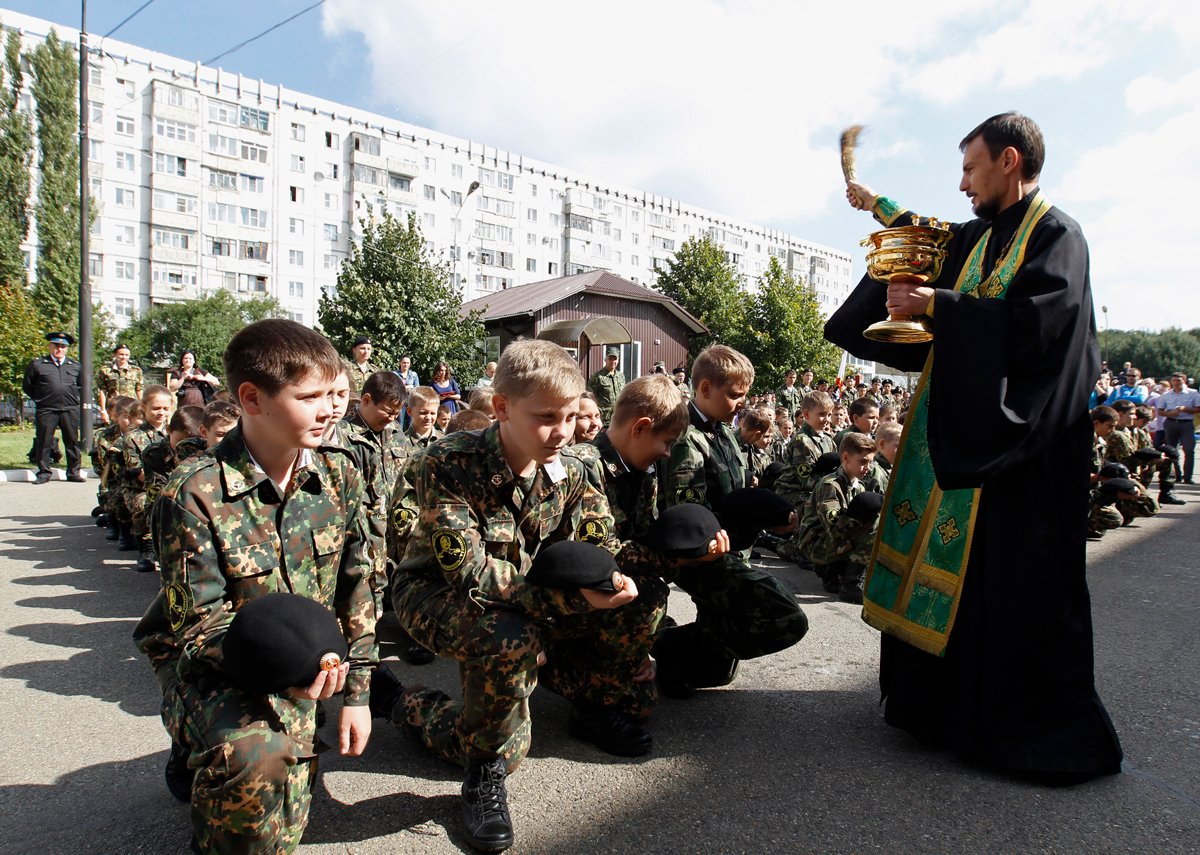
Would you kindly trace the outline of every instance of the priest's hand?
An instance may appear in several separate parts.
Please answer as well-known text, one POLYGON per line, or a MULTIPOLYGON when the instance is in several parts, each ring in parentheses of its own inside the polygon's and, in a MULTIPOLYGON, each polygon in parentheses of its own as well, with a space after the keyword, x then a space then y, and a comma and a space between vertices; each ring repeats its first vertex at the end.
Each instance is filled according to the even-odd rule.
POLYGON ((847 183, 846 195, 848 201, 854 209, 870 211, 873 207, 877 197, 867 185, 852 181, 847 183))
POLYGON ((935 290, 923 284, 917 277, 897 276, 888 284, 887 293, 886 308, 890 315, 907 315, 912 316, 925 314, 935 290))

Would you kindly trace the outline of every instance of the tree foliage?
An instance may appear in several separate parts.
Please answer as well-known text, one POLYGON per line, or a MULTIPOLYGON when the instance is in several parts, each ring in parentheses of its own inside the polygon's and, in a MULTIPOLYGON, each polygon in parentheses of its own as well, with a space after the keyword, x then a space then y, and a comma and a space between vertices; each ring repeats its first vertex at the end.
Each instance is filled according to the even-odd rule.
POLYGON ((1100 351, 1114 372, 1118 372, 1127 360, 1140 369, 1145 377, 1164 379, 1177 371, 1183 371, 1190 377, 1200 376, 1200 330, 1185 331, 1178 328, 1169 328, 1158 332, 1113 330, 1099 332, 1100 351))
POLYGON ((52 29, 47 38, 28 54, 33 73, 33 89, 39 146, 39 168, 40 180, 35 210, 38 230, 37 278, 33 293, 35 304, 46 323, 55 328, 76 332, 78 325, 78 291, 81 272, 78 233, 80 211, 79 188, 79 156, 77 142, 78 113, 76 104, 78 81, 76 49, 61 41, 52 29))
POLYGON ((674 258, 668 260, 666 270, 660 269, 655 284, 657 290, 674 300, 706 325, 710 331, 709 335, 695 336, 691 342, 688 355, 693 358, 708 344, 718 342, 740 349, 744 346, 751 301, 742 287, 741 277, 727 258, 724 248, 706 236, 688 238, 679 248, 674 258))
POLYGON ((803 370, 810 367, 817 376, 831 377, 837 372, 841 351, 823 338, 824 320, 815 293, 781 266, 774 256, 760 280, 758 294, 752 295, 741 348, 756 367, 756 388, 772 389, 782 384, 788 369, 803 370))
POLYGON ((20 50, 20 35, 10 30, 5 45, 4 63, 0 68, 0 283, 23 287, 28 281, 21 245, 29 232, 29 200, 31 183, 32 129, 30 117, 18 108, 23 79, 20 50))
POLYGON ((461 299, 452 286, 449 265, 433 258, 413 214, 409 214, 406 225, 386 212, 377 217, 371 212, 361 220, 362 238, 351 242, 350 256, 341 265, 335 293, 322 293, 317 314, 322 329, 342 354, 350 354, 354 337, 370 334, 374 347, 373 363, 395 369, 402 354, 410 355, 415 369, 425 378, 435 363, 443 359, 462 377, 482 367, 484 328, 480 319, 482 312, 476 311, 467 316, 460 315, 461 299))
POLYGON ((20 401, 22 395, 21 386, 26 369, 30 361, 46 352, 46 345, 41 320, 26 288, 22 284, 0 281, 0 301, 4 307, 0 314, 0 397, 20 401))
MULTIPOLYGON (((121 338, 144 368, 154 365, 177 365, 182 350, 192 350, 200 367, 215 374, 220 374, 224 349, 234 334, 247 324, 267 318, 284 317, 286 313, 274 298, 266 297, 240 300, 226 291, 219 291, 202 299, 156 305, 145 313, 134 318, 121 338)), ((97 350, 97 365, 101 365, 104 351, 97 350)))

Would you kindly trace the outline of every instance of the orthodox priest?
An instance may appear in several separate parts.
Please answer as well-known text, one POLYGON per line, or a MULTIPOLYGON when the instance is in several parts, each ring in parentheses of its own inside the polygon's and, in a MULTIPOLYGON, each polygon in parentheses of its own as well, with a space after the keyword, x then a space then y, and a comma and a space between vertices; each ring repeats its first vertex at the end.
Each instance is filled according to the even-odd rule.
MULTIPOLYGON (((922 374, 907 417, 865 584, 863 618, 883 632, 880 673, 887 722, 980 762, 1059 784, 1120 772, 1122 753, 1117 735, 1094 686, 1092 625, 1085 573, 1085 527, 1092 436, 1087 402, 1100 368, 1089 279, 1088 247, 1077 223, 1051 204, 1037 184, 1044 159, 1044 138, 1034 121, 1016 112, 988 118, 962 140, 963 166, 961 185, 977 218, 952 226, 947 258, 934 288, 914 277, 887 285, 865 277, 825 326, 826 338, 856 355, 922 374), (863 329, 890 313, 925 317, 935 339, 925 344, 876 342, 863 337, 863 329)), ((910 224, 913 213, 851 179, 846 195, 853 206, 870 212, 886 226, 910 224)))

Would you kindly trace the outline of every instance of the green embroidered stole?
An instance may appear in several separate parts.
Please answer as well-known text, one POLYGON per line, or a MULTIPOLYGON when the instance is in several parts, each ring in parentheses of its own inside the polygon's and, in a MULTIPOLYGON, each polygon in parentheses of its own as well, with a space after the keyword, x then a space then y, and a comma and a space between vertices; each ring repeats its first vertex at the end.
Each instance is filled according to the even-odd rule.
MULTIPOLYGON (((863 619, 872 626, 936 656, 944 653, 954 622, 968 561, 979 496, 979 489, 942 490, 936 482, 928 445, 928 390, 933 358, 932 347, 907 416, 885 500, 864 586, 863 619)), ((955 289, 975 297, 1002 299, 1024 259, 1030 233, 1051 206, 1040 191, 1031 203, 1009 246, 1002 252, 992 273, 984 279, 982 268, 991 228, 986 231, 968 255, 955 289)))

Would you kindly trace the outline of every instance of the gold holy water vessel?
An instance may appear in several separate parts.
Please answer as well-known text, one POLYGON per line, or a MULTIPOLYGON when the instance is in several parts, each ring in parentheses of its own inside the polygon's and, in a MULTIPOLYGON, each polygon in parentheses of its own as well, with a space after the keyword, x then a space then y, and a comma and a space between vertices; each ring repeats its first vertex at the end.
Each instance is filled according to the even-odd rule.
MULTIPOLYGON (((945 248, 953 234, 948 225, 930 217, 924 224, 918 216, 913 216, 911 225, 888 228, 874 232, 861 242, 862 247, 871 247, 866 257, 868 274, 874 279, 886 284, 901 276, 919 279, 924 285, 935 281, 940 274, 947 252, 945 248)), ((864 332, 865 338, 892 343, 921 343, 930 341, 933 337, 926 324, 907 315, 890 315, 888 319, 871 325, 864 332)))

